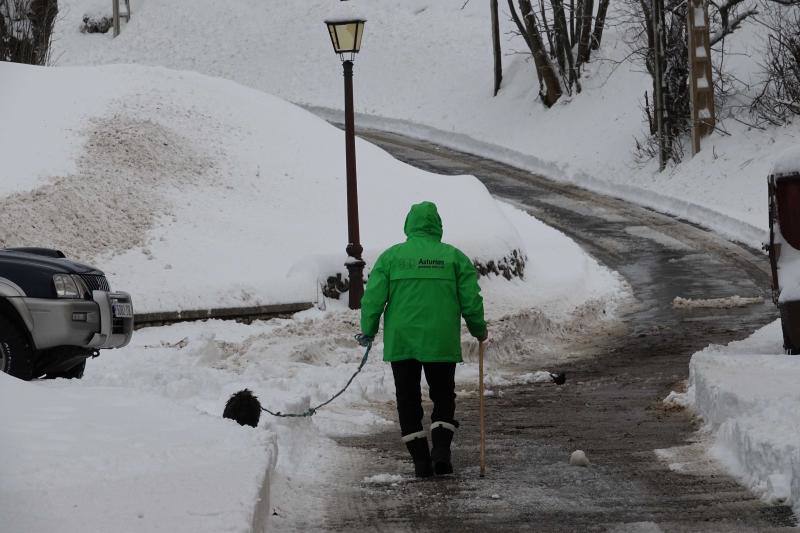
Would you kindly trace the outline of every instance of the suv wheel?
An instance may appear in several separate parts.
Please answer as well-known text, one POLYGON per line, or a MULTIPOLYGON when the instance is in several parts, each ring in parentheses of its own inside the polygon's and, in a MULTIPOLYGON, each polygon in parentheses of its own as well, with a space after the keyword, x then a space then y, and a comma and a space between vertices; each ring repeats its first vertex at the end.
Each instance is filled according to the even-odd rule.
POLYGON ((44 376, 49 379, 61 378, 70 379, 80 379, 83 377, 86 365, 86 361, 84 360, 76 365, 69 369, 51 373, 48 373, 44 376))
POLYGON ((33 352, 24 334, 19 329, 17 325, 4 316, 0 315, 0 370, 11 375, 24 380, 31 380, 33 377, 33 352))

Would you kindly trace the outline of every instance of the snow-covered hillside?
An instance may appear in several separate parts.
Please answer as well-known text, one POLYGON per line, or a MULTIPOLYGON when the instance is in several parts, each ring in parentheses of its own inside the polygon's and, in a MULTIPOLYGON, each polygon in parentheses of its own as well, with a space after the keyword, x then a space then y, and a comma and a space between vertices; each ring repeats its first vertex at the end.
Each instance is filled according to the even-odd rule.
MULTIPOLYGON (((662 174, 656 174, 654 161, 641 168, 634 158, 634 138, 644 135, 642 99, 650 84, 642 66, 620 61, 631 52, 623 37, 626 26, 609 23, 600 52, 586 68, 583 92, 546 111, 537 100, 536 74, 531 63, 515 52, 526 48, 521 38, 508 35, 513 26, 506 13, 502 15, 505 81, 498 97, 491 97, 492 69, 487 3, 459 0, 355 0, 350 3, 368 18, 362 51, 356 61, 356 108, 367 115, 360 123, 409 132, 446 144, 484 154, 561 179, 627 198, 708 225, 749 244, 759 245, 766 222, 765 179, 773 157, 798 140, 798 127, 754 129, 730 119, 721 125, 730 135, 717 133, 705 142, 701 154, 662 174)), ((55 46, 58 65, 134 62, 194 70, 228 78, 302 104, 324 108, 341 108, 341 69, 332 51, 322 19, 340 7, 338 0, 261 2, 250 0, 223 3, 212 0, 133 1, 134 16, 117 40, 105 35, 85 35, 78 32, 83 13, 104 9, 98 0, 65 0, 55 46)), ((747 84, 758 78, 759 58, 753 53, 761 44, 758 25, 748 23, 726 41, 725 70, 747 84)), ((613 2, 608 20, 618 20, 613 2)))
MULTIPOLYGON (((117 286, 132 287, 139 309, 152 311, 317 300, 317 278, 344 270, 346 233, 343 133, 305 111, 273 97, 229 82, 189 73, 131 66, 65 69, 39 69, 3 63, 0 74, 11 89, 11 98, 2 98, 0 114, 25 128, 4 128, 0 142, 0 160, 11 162, 2 184, 0 242, 6 245, 44 245, 62 248, 68 254, 96 262, 109 271, 117 286)), ((387 246, 405 239, 401 229, 410 204, 427 199, 437 203, 445 223, 445 237, 475 258, 497 259, 523 246, 519 234, 481 183, 471 177, 435 176, 398 162, 376 147, 358 143, 362 238, 369 264, 387 246)))
MULTIPOLYGON (((319 300, 318 280, 344 269, 346 232, 343 133, 310 113, 277 98, 237 84, 192 73, 137 66, 119 66, 48 69, 2 63, 0 73, 11 89, 11 98, 0 100, 0 115, 26 127, 0 132, 0 160, 11 162, 0 195, 0 244, 53 246, 107 269, 115 286, 130 290, 139 311, 175 310, 319 300)), ((425 199, 437 203, 444 222, 444 237, 475 259, 496 260, 516 250, 531 256, 528 274, 503 301, 507 312, 544 303, 543 290, 564 314, 588 299, 614 293, 619 283, 568 240, 525 215, 501 207, 473 176, 437 176, 401 163, 370 143, 358 142, 361 231, 368 266, 385 247, 405 239, 401 229, 409 206, 425 199), (565 299, 556 279, 582 284, 587 291, 565 299)))

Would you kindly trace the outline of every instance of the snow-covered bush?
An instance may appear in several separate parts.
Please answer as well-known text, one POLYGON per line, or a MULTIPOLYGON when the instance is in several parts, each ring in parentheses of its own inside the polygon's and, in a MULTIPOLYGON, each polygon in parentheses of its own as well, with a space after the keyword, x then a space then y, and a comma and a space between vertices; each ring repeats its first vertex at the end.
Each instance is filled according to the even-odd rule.
MULTIPOLYGON (((473 258, 473 263, 480 277, 501 276, 507 280, 518 279, 524 279, 527 256, 523 250, 514 249, 504 256, 497 259, 482 260, 473 258)), ((347 272, 340 272, 333 275, 327 276, 321 284, 322 294, 327 298, 338 299, 340 295, 349 290, 349 281, 347 272)))
POLYGON ((81 33, 106 33, 113 27, 113 17, 100 15, 99 16, 85 15, 80 28, 81 33))

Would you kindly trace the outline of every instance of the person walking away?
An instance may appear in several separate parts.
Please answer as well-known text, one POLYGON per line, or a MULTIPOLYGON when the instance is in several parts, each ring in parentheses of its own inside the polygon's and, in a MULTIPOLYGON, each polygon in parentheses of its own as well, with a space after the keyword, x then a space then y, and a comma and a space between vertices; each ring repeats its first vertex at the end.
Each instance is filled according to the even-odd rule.
POLYGON ((461 317, 465 319, 469 333, 483 343, 487 338, 487 329, 476 269, 468 257, 454 246, 440 242, 443 234, 442 223, 436 205, 431 202, 422 202, 412 206, 406 218, 404 230, 407 240, 391 247, 381 254, 372 268, 362 300, 361 331, 357 338, 363 346, 370 344, 379 330, 380 316, 384 314, 384 360, 391 363, 395 382, 397 406, 402 438, 410 453, 417 478, 453 473, 450 447, 456 428, 454 378, 456 363, 462 362, 461 343, 461 317), (429 451, 427 435, 423 429, 420 381, 423 370, 428 384, 433 407, 430 430, 433 448, 429 451))

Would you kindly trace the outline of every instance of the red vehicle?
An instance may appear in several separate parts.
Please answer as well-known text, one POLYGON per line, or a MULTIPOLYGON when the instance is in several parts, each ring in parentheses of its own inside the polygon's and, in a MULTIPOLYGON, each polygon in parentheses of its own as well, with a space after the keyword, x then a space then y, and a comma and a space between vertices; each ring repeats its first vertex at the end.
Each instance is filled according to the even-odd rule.
POLYGON ((765 247, 769 254, 773 278, 772 287, 773 299, 779 309, 782 323, 784 346, 787 354, 800 354, 800 171, 782 171, 779 164, 769 177, 768 189, 769 193, 769 209, 770 241, 765 247))

